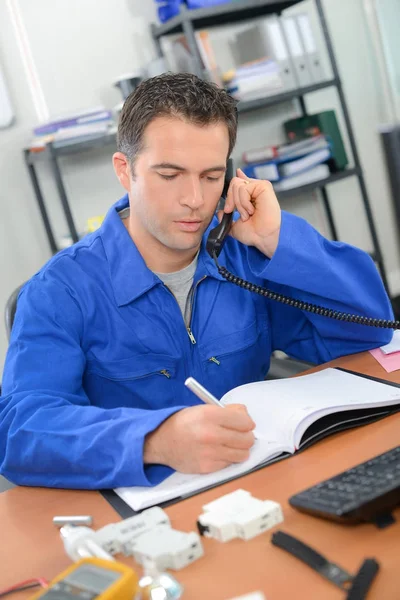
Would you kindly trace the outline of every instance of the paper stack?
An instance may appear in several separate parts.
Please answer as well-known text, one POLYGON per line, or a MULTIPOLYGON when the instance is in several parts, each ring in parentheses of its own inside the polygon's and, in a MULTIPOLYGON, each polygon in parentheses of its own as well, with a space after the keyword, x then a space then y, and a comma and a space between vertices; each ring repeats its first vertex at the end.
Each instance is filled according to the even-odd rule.
POLYGON ((385 345, 380 348, 377 348, 369 351, 372 355, 387 372, 392 372, 400 369, 400 330, 395 330, 393 336, 392 341, 388 344, 385 345))

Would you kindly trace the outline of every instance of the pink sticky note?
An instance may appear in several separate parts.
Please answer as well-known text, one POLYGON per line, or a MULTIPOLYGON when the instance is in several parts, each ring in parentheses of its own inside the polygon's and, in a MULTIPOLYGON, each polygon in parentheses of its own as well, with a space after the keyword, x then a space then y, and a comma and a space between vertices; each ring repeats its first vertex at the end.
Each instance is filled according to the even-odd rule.
POLYGON ((384 369, 389 373, 400 369, 400 351, 389 354, 384 354, 379 347, 370 351, 371 355, 375 358, 384 369))

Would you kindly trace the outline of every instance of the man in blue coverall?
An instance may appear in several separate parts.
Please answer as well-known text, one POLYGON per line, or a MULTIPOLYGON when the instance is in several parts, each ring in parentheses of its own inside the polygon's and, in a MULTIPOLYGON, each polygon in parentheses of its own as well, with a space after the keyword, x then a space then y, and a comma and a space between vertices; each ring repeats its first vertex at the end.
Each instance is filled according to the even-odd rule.
MULTIPOLYGON (((204 474, 247 459, 254 440, 254 424, 244 407, 221 408, 202 404, 183 384, 190 374, 219 398, 235 386, 265 378, 272 351, 279 349, 295 357, 316 363, 381 345, 390 341, 392 332, 333 320, 265 299, 222 279, 204 245, 223 187, 226 163, 236 141, 237 113, 235 102, 225 91, 190 74, 166 74, 143 82, 124 104, 118 131, 118 151, 113 158, 115 172, 127 194, 110 209, 100 229, 54 257, 22 288, 4 372, 0 414, 0 473, 17 484, 73 488, 103 488, 156 484, 174 471, 204 474)), ((391 306, 372 260, 364 252, 343 243, 328 241, 304 220, 281 210, 270 182, 247 179, 239 169, 229 188, 225 211, 238 210, 240 217, 235 222, 218 261, 244 279, 294 297, 337 310, 388 319, 392 318, 391 306)))

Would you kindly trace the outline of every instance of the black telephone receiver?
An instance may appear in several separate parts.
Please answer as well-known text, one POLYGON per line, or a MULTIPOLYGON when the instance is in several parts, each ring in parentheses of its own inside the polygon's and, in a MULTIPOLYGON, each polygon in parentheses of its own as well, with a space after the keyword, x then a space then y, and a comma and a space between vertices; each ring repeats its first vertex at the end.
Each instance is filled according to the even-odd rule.
MULTIPOLYGON (((206 242, 206 249, 210 255, 214 260, 219 273, 228 281, 240 287, 258 294, 281 303, 289 305, 304 311, 309 312, 342 321, 355 323, 363 325, 381 328, 400 329, 400 321, 393 321, 382 319, 371 318, 337 311, 309 303, 304 302, 272 291, 260 286, 251 283, 233 274, 218 263, 218 258, 229 233, 231 226, 233 217, 233 213, 224 213, 223 217, 219 225, 211 230, 206 242)), ((235 175, 234 170, 233 160, 229 159, 227 163, 227 168, 222 196, 225 200, 226 198, 231 180, 235 175)))
MULTIPOLYGON (((233 212, 231 213, 224 213, 221 221, 218 226, 211 230, 207 239, 206 248, 209 253, 213 258, 219 256, 230 230, 233 217, 233 212)), ((235 174, 234 171, 233 159, 228 159, 224 185, 222 194, 222 198, 226 200, 227 195, 231 181, 235 174)))

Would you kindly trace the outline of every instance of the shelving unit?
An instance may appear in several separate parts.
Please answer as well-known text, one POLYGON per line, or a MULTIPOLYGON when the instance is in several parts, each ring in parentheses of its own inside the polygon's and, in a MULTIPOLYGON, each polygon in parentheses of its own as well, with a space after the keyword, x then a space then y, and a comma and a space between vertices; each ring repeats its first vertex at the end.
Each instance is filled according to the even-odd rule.
POLYGON ((38 175, 37 167, 39 162, 43 159, 49 161, 53 178, 56 184, 60 202, 62 207, 68 230, 71 239, 74 243, 79 241, 78 231, 75 224, 71 210, 65 186, 63 181, 59 158, 66 155, 75 154, 103 147, 110 144, 116 144, 116 133, 109 133, 103 136, 88 141, 78 142, 64 146, 56 147, 50 142, 43 150, 39 151, 29 148, 24 148, 24 158, 28 171, 38 206, 45 229, 51 251, 54 254, 60 250, 56 241, 56 237, 51 222, 44 198, 38 175))
MULTIPOLYGON (((341 172, 334 173, 326 179, 279 193, 280 199, 317 189, 321 191, 322 200, 326 214, 332 239, 338 240, 338 235, 331 208, 327 190, 327 185, 349 177, 357 177, 373 246, 372 256, 379 268, 384 285, 388 291, 387 278, 380 245, 371 209, 367 190, 341 81, 322 5, 322 0, 314 0, 318 14, 333 73, 333 78, 316 84, 280 94, 250 101, 239 102, 238 109, 240 114, 265 108, 297 98, 303 115, 307 115, 304 96, 310 93, 330 87, 336 87, 344 118, 354 162, 354 167, 341 172)), ((236 0, 207 8, 188 10, 184 3, 180 5, 180 14, 161 25, 152 25, 151 30, 159 55, 162 56, 161 37, 182 32, 186 35, 188 44, 196 63, 196 75, 203 77, 203 67, 195 36, 196 29, 236 23, 249 19, 267 16, 274 13, 280 14, 283 10, 300 3, 302 0, 236 0)))
MULTIPOLYGON (((278 193, 279 199, 290 197, 317 189, 321 190, 321 195, 329 226, 332 239, 337 240, 338 235, 328 196, 327 187, 331 184, 349 177, 357 177, 359 184, 364 208, 373 245, 372 255, 379 269, 386 289, 388 289, 386 274, 381 250, 372 214, 368 195, 356 145, 352 126, 322 5, 322 0, 314 0, 318 13, 333 72, 333 78, 322 82, 287 92, 250 101, 239 102, 238 109, 240 114, 262 109, 297 98, 303 115, 307 115, 304 97, 308 94, 331 87, 336 88, 339 97, 353 157, 354 167, 343 171, 331 174, 328 178, 293 189, 278 193)), ((203 76, 202 63, 195 37, 195 30, 219 25, 236 23, 250 18, 263 17, 273 13, 278 13, 298 3, 302 0, 232 0, 234 1, 207 8, 188 10, 182 3, 180 14, 164 24, 151 26, 152 35, 160 56, 162 56, 161 40, 162 36, 183 32, 187 37, 191 51, 196 60, 198 76, 203 76)), ((94 149, 110 144, 115 144, 116 137, 114 132, 92 140, 57 148, 50 144, 39 155, 28 147, 24 151, 24 157, 52 253, 58 252, 58 248, 38 177, 37 166, 38 156, 44 156, 50 163, 71 240, 75 243, 79 239, 63 180, 59 161, 60 157, 94 149)))

